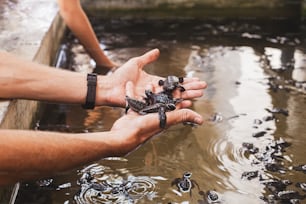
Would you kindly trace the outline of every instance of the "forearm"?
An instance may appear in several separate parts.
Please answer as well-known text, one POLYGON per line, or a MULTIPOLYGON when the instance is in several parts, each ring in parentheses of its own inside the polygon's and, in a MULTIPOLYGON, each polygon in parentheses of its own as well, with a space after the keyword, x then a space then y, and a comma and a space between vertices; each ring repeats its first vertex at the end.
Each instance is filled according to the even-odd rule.
POLYGON ((0 130, 0 185, 10 183, 19 180, 34 178, 38 178, 45 175, 55 174, 63 171, 68 170, 105 157, 112 156, 123 156, 127 151, 119 147, 120 143, 116 138, 121 137, 115 132, 110 132, 78 134, 72 134, 49 132, 15 130, 0 130))
POLYGON ((61 15, 67 25, 80 41, 90 55, 95 61, 99 65, 104 66, 110 68, 114 67, 115 65, 104 53, 100 46, 99 42, 89 21, 80 4, 80 0, 58 0, 61 15))
MULTIPOLYGON (((24 99, 39 100, 57 102, 65 103, 84 104, 87 92, 87 85, 86 74, 53 68, 43 65, 18 58, 8 53, 0 51, 0 98, 6 98, 11 99, 15 98, 24 99)), ((99 105, 109 104, 105 101, 110 91, 110 87, 109 77, 105 76, 98 76, 97 97, 96 104, 99 105)))

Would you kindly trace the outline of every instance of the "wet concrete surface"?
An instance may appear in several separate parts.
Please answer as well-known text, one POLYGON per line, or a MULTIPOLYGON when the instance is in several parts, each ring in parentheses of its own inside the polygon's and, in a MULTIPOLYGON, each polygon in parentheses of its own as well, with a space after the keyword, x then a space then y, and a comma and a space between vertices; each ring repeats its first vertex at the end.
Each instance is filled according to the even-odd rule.
POLYGON ((28 0, 22 1, 14 0, 5 0, 1 1, 0 8, 0 25, 1 29, 0 34, 0 45, 1 49, 24 57, 32 60, 36 52, 40 45, 42 39, 44 35, 45 35, 51 24, 50 24, 56 15, 58 10, 57 5, 55 1, 40 0, 36 1, 28 0))

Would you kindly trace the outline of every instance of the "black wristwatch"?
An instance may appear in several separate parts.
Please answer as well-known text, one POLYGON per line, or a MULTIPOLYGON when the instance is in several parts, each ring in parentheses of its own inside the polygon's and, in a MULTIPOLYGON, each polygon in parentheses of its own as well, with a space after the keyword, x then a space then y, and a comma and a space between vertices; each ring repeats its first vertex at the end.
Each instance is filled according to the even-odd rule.
POLYGON ((88 73, 87 76, 87 89, 86 102, 81 106, 85 109, 94 109, 95 105, 96 94, 97 78, 97 74, 93 73, 88 73))

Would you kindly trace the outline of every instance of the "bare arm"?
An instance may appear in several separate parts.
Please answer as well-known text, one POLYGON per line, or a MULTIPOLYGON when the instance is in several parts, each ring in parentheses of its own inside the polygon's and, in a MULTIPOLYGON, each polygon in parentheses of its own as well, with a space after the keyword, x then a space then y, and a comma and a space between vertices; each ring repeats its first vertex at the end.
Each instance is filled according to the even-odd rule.
MULTIPOLYGON (((83 104, 85 100, 87 89, 86 75, 79 73, 60 69, 50 68, 50 67, 22 59, 5 52, 0 52, 0 98, 14 98, 25 99, 40 100, 58 102, 83 104)), ((107 82, 107 79, 104 80, 105 76, 99 76, 101 83, 107 82)), ((98 104, 103 104, 105 99, 101 96, 98 104)), ((101 86, 99 91, 106 93, 108 92, 102 90, 108 86, 101 86)))
MULTIPOLYGON (((21 130, 0 130, 0 185, 6 185, 17 181, 41 178, 45 176, 49 176, 67 170, 78 167, 105 157, 112 156, 124 156, 162 130, 159 127, 159 119, 157 114, 150 114, 141 116, 131 111, 117 120, 110 131, 99 133, 85 133, 75 134, 35 131, 21 130)), ((199 114, 187 109, 181 109, 167 113, 167 126, 174 125, 183 122, 190 122, 202 124, 203 120, 199 114)))
MULTIPOLYGON (((143 116, 130 112, 115 122, 111 131, 99 133, 70 134, 32 131, 10 130, 0 130, 0 184, 6 184, 21 180, 33 178, 73 168, 103 157, 121 155, 128 153, 160 131, 158 114, 150 114, 143 116)), ((84 103, 86 92, 86 75, 79 73, 53 68, 17 58, 5 52, 0 52, 0 98, 18 98, 44 100, 68 103, 84 103)), ((125 95, 131 95, 125 91, 138 95, 143 94, 145 85, 149 83, 157 84, 160 77, 149 75, 142 70, 145 65, 156 60, 160 52, 156 49, 146 53, 142 56, 133 58, 121 67, 117 69, 112 76, 98 76, 97 97, 96 105, 116 105, 125 107, 125 95), (135 87, 129 84, 133 83, 135 87)), ((181 109, 167 113, 167 126, 174 125, 181 122, 191 122, 199 124, 203 122, 201 115, 187 109, 181 109)), ((201 96, 207 83, 191 78, 185 85, 186 91, 182 93, 182 98, 189 99, 201 96)), ((190 101, 185 101, 180 104, 181 108, 191 106, 190 101)))
POLYGON ((11 130, 0 130, 0 185, 3 185, 15 182, 21 180, 25 180, 54 174, 85 164, 90 161, 94 161, 106 156, 115 155, 112 148, 115 148, 116 144, 110 138, 116 138, 116 134, 111 132, 84 134, 70 134, 35 131, 11 130))
POLYGON ((108 58, 100 47, 98 40, 88 19, 80 4, 80 0, 57 0, 60 8, 60 13, 64 20, 67 25, 80 41, 85 48, 98 65, 110 68, 118 66, 108 58))
MULTIPOLYGON (((0 98, 17 98, 67 103, 83 104, 85 101, 87 90, 86 74, 74 72, 65 70, 52 68, 48 66, 24 60, 5 52, 0 52, 0 98)), ((146 65, 155 61, 159 55, 159 49, 154 49, 141 56, 132 58, 126 63, 115 71, 112 75, 106 76, 99 75, 98 78, 96 94, 96 105, 107 105, 125 107, 125 86, 127 81, 132 81, 135 86, 135 91, 137 96, 142 96, 144 92, 146 85, 151 84, 157 89, 161 89, 158 85, 158 80, 163 78, 149 74, 142 70, 146 65)), ((184 81, 184 86, 187 90, 181 94, 183 99, 192 99, 203 95, 203 90, 206 86, 206 82, 191 78, 193 79, 186 79, 186 84, 184 81)))

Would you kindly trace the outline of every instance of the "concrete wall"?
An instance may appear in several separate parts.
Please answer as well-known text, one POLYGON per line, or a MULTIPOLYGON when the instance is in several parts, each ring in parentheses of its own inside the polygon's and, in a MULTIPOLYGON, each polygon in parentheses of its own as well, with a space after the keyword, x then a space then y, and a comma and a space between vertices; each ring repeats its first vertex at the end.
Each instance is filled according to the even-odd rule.
MULTIPOLYGON (((8 105, 6 113, 2 119, 0 126, 0 128, 19 129, 27 129, 31 126, 32 122, 36 115, 39 106, 39 102, 35 101, 27 100, 12 100, 8 105)), ((42 40, 40 45, 37 50, 34 57, 33 56, 33 61, 43 64, 47 64, 48 65, 52 64, 56 53, 58 49, 58 46, 63 35, 64 27, 63 21, 61 20, 60 16, 56 16, 52 23, 50 28, 42 40)))
POLYGON ((298 2, 293 0, 292 1, 286 0, 268 0, 270 1, 262 0, 257 0, 253 1, 249 0, 102 0, 104 1, 98 0, 80 0, 85 4, 93 4, 98 7, 103 8, 126 8, 124 9, 131 8, 154 8, 162 6, 177 7, 185 6, 186 7, 194 7, 198 5, 207 7, 218 8, 239 7, 243 8, 250 7, 275 7, 282 6, 289 3, 298 2))
POLYGON ((97 15, 108 17, 143 17, 141 18, 149 17, 154 18, 159 17, 166 18, 164 17, 178 18, 176 17, 184 18, 188 17, 205 18, 248 18, 265 19, 269 18, 273 19, 288 18, 301 18, 301 9, 303 0, 258 0, 254 1, 250 0, 102 0, 104 1, 96 0, 82 0, 84 6, 89 13, 94 13, 97 15))
MULTIPOLYGON (((20 1, 2 0, 0 4, 0 50, 9 52, 14 54, 17 56, 40 63, 49 65, 52 63, 58 49, 59 43, 63 35, 65 28, 65 26, 62 20, 58 14, 58 8, 55 0, 42 0, 32 1, 26 0, 20 1)), ((36 101, 26 100, 0 100, 0 128, 15 129, 29 129, 37 114, 40 103, 36 101)), ((5 188, 0 188, 0 202, 13 204, 18 193, 19 183, 15 185, 9 186, 5 188)))
MULTIPOLYGON (((12 3, 6 5, 5 2, 0 7, 4 11, 0 17, 0 25, 2 29, 0 33, 0 49, 14 54, 20 57, 40 63, 49 65, 52 61, 58 48, 59 42, 63 34, 64 25, 61 19, 57 14, 58 9, 55 1, 43 0, 45 1, 24 1, 11 6, 12 3), (33 11, 29 9, 33 7, 33 11)), ((2 100, 0 103, 0 128, 19 129, 28 129, 32 123, 33 117, 35 117, 39 103, 35 101, 25 100, 12 100, 8 101, 2 100)))

